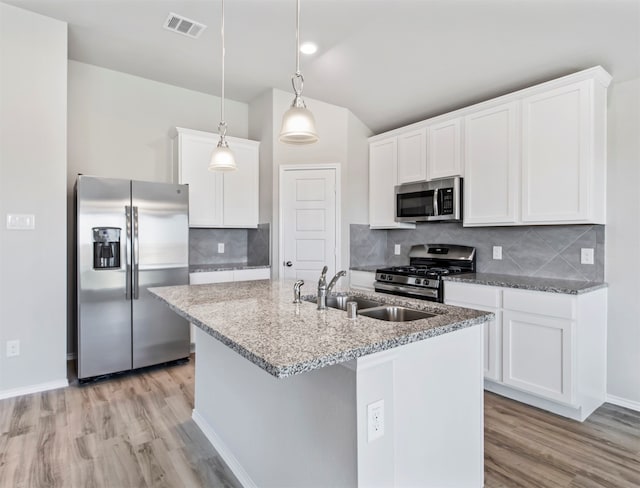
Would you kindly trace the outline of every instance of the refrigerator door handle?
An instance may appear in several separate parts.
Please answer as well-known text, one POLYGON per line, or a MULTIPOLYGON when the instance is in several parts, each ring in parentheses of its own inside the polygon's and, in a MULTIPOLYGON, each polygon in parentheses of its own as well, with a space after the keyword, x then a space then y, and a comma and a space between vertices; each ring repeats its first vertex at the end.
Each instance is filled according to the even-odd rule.
POLYGON ((139 247, 138 216, 138 209, 137 205, 132 207, 133 211, 133 299, 139 299, 139 247))
POLYGON ((132 261, 131 251, 132 231, 132 210, 131 206, 125 206, 126 224, 126 241, 125 245, 126 249, 125 254, 126 274, 125 295, 127 300, 130 300, 132 291, 131 288, 131 275, 132 269, 131 265, 132 261))

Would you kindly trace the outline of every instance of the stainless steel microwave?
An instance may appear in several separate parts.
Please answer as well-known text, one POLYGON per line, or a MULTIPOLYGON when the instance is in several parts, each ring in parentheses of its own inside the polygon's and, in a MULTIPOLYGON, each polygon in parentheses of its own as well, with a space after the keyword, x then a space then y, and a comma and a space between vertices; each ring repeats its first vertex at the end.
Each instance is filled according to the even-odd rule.
POLYGON ((395 221, 400 222, 445 221, 460 221, 462 217, 462 178, 455 177, 432 181, 399 185, 395 187, 395 221))

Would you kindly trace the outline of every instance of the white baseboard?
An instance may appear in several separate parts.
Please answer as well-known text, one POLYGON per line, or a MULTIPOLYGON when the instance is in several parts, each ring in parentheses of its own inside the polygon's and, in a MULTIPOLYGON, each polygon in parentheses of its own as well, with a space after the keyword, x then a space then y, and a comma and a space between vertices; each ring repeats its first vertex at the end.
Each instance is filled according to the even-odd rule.
POLYGON ((257 488, 257 486, 237 459, 218 435, 210 424, 194 409, 192 413, 192 418, 196 424, 201 430, 218 453, 236 477, 243 487, 248 488, 257 488))
POLYGON ((69 384, 67 378, 53 381, 29 386, 5 390, 0 391, 0 400, 14 397, 36 393, 54 389, 63 388, 67 387, 69 384))
POLYGON ((606 398, 606 402, 633 410, 640 412, 640 402, 634 401, 608 394, 606 398))

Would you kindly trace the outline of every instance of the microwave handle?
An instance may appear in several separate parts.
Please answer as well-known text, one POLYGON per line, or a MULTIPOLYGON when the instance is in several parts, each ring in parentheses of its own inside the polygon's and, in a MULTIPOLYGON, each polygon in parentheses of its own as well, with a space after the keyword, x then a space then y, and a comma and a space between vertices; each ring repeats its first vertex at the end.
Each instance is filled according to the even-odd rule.
POLYGON ((438 206, 439 193, 438 188, 434 188, 433 199, 433 215, 438 217, 439 213, 439 204, 438 206))

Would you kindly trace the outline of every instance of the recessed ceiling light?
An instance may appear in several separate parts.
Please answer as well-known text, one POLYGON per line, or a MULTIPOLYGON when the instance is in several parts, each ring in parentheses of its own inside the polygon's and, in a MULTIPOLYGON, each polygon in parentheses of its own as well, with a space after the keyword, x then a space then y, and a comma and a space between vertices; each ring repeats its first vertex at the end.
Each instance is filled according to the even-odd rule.
POLYGON ((311 42, 303 42, 300 47, 300 51, 304 54, 313 54, 317 51, 318 47, 315 43, 311 42))

